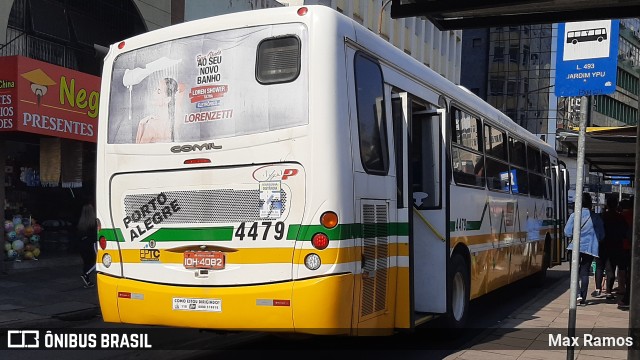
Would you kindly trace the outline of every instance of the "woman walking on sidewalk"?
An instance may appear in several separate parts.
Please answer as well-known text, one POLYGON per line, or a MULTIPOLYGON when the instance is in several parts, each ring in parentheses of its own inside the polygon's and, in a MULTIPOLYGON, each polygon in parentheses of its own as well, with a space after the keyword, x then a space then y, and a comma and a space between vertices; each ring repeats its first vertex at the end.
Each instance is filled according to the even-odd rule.
MULTIPOLYGON (((582 209, 579 220, 580 222, 580 241, 578 253, 579 259, 579 279, 580 284, 577 299, 580 305, 586 305, 586 299, 589 286, 589 274, 594 257, 598 257, 599 253, 599 241, 604 238, 604 226, 599 215, 591 210, 592 204, 591 194, 587 193, 582 193, 582 209)), ((570 216, 564 229, 565 236, 572 238, 573 236, 574 219, 576 214, 574 211, 570 216)), ((573 240, 567 248, 573 256, 573 240)))
POLYGON ((97 249, 97 232, 96 215, 95 210, 92 204, 86 203, 82 209, 80 218, 77 225, 77 236, 79 240, 79 248, 83 263, 83 272, 81 277, 86 288, 95 286, 94 285, 90 278, 90 274, 95 270, 97 249))

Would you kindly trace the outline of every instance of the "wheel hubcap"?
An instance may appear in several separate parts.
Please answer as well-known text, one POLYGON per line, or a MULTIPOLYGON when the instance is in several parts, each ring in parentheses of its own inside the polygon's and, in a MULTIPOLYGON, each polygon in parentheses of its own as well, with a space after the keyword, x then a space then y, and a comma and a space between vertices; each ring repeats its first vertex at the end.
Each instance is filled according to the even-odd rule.
POLYGON ((461 319, 464 312, 465 303, 464 301, 465 293, 465 289, 463 277, 461 273, 456 273, 453 280, 452 307, 452 311, 454 318, 458 321, 461 319))

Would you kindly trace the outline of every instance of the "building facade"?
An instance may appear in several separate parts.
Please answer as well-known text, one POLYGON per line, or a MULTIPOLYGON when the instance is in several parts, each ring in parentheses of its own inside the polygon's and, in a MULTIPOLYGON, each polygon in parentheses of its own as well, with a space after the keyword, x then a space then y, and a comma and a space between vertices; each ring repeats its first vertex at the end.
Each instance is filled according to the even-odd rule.
POLYGON ((463 34, 463 57, 465 62, 461 74, 461 84, 503 112, 515 122, 546 140, 549 136, 549 119, 554 113, 555 108, 552 103, 553 94, 552 75, 552 60, 556 53, 552 51, 552 25, 535 25, 500 27, 481 29, 465 30, 463 34))
POLYGON ((74 230, 82 203, 95 201, 95 143, 102 58, 109 45, 128 37, 172 24, 170 0, 2 0, 0 4, 0 117, 0 167, 4 172, 4 186, 0 187, 0 216, 3 220, 5 231, 0 231, 0 273, 7 264, 18 264, 4 260, 43 258, 75 252, 74 230))
MULTIPOLYGON (((588 126, 615 126, 636 125, 638 121, 638 110, 640 66, 640 19, 621 19, 620 24, 616 86, 614 94, 585 97, 555 97, 554 90, 557 47, 557 24, 529 25, 466 30, 463 34, 463 64, 460 83, 503 112, 514 121, 540 137, 557 149, 561 158, 566 164, 572 179, 576 178, 575 154, 571 154, 554 138, 557 130, 577 127, 582 117, 587 121, 588 126)), ((585 174, 585 183, 607 185, 605 180, 597 174, 585 174)), ((570 184, 575 190, 575 183, 570 184)))

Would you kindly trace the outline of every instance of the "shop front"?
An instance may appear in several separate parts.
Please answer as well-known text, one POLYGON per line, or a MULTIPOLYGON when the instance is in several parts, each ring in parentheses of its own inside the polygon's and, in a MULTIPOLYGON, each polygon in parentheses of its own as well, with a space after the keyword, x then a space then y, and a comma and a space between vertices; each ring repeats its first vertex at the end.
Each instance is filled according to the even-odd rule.
POLYGON ((0 271, 8 261, 24 262, 76 253, 74 230, 82 204, 95 201, 95 148, 97 130, 100 78, 95 76, 20 56, 0 57, 0 169, 4 169, 4 187, 0 187, 0 203, 4 203, 0 215, 3 220, 4 228, 0 235, 1 254, 0 271))

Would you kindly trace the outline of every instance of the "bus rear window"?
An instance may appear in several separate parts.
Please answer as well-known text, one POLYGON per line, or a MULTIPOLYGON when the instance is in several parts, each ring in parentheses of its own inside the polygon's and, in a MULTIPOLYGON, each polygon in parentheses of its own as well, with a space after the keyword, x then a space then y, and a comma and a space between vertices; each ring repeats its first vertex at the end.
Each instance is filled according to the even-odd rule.
POLYGON ((115 59, 111 77, 108 114, 108 144, 123 144, 194 142, 260 133, 308 124, 308 95, 307 56, 303 46, 307 37, 307 28, 302 24, 281 24, 221 31, 172 40, 123 53, 115 59))
POLYGON ((256 77, 259 82, 263 84, 269 84, 287 82, 295 80, 300 72, 300 42, 298 38, 291 36, 264 40, 259 45, 257 55, 256 77))

